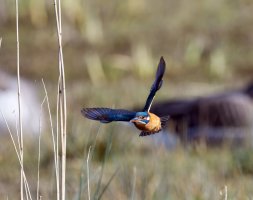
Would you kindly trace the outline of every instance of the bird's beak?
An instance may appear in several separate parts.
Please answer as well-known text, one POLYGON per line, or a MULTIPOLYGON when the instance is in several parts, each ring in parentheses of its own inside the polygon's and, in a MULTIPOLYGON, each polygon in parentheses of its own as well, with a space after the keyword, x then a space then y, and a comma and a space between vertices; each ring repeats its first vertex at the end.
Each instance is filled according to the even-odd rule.
POLYGON ((139 122, 139 119, 136 117, 130 120, 131 123, 139 122))
POLYGON ((131 120, 130 121, 131 123, 135 123, 146 124, 146 123, 142 121, 137 117, 136 117, 131 120))

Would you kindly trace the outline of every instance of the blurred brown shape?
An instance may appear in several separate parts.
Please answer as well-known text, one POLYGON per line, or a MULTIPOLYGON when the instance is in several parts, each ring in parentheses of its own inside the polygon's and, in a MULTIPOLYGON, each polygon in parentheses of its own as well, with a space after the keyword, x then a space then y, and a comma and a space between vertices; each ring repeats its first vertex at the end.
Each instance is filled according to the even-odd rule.
POLYGON ((251 130, 253 123, 253 103, 252 99, 253 95, 253 83, 241 89, 203 97, 196 98, 188 100, 183 99, 167 100, 158 103, 154 103, 150 111, 160 116, 170 116, 170 118, 168 126, 170 130, 178 135, 183 142, 198 141, 205 141, 211 144, 220 144, 228 139, 236 143, 240 143, 251 135, 251 130))

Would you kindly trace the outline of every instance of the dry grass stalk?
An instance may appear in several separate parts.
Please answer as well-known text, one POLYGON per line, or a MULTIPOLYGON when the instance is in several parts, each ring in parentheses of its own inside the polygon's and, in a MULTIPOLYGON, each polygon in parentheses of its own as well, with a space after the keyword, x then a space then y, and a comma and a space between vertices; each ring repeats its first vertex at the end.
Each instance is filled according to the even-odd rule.
POLYGON ((43 105, 46 99, 46 96, 45 96, 41 104, 40 114, 39 125, 39 140, 38 155, 38 163, 37 178, 37 192, 36 192, 37 194, 36 199, 38 200, 42 197, 39 196, 40 178, 40 165, 41 149, 41 125, 42 127, 41 122, 42 111, 43 105))
MULTIPOLYGON (((25 185, 26 199, 28 199, 32 200, 31 194, 30 191, 28 182, 24 171, 23 164, 21 161, 21 158, 20 149, 18 149, 14 139, 13 136, 12 132, 11 131, 7 121, 4 115, 1 110, 1 114, 5 122, 6 126, 11 138, 16 154, 17 155, 21 170, 21 174, 23 182, 25 185)), ((23 198, 21 195, 21 199, 23 198)))
POLYGON ((91 199, 90 190, 90 185, 89 170, 89 165, 90 153, 92 146, 90 146, 89 149, 87 159, 87 180, 88 194, 88 199, 90 200, 91 199))
POLYGON ((45 94, 47 105, 49 115, 50 125, 51 132, 53 145, 54 157, 55 166, 56 180, 57 192, 56 190, 57 194, 56 193, 57 197, 57 200, 61 199, 60 198, 59 183, 60 179, 59 174, 59 165, 57 157, 58 159, 58 148, 57 150, 58 146, 57 145, 58 141, 55 141, 54 131, 53 127, 53 123, 52 118, 50 106, 48 96, 47 90, 44 82, 42 78, 43 87, 44 87, 45 94))
POLYGON ((17 76, 18 94, 18 111, 19 129, 18 128, 19 132, 20 145, 19 152, 21 165, 20 180, 20 190, 21 200, 23 200, 23 182, 24 182, 22 173, 23 174, 22 170, 23 166, 23 139, 22 124, 22 120, 21 103, 21 97, 20 80, 20 72, 19 55, 19 7, 18 0, 15 1, 16 11, 16 26, 17 50, 17 76))
POLYGON ((55 13, 56 19, 57 31, 59 50, 59 78, 58 93, 59 97, 57 100, 57 105, 59 105, 59 109, 60 119, 59 121, 57 117, 57 125, 60 129, 61 141, 61 151, 62 149, 61 156, 61 199, 65 200, 65 181, 66 161, 66 133, 67 113, 66 101, 65 80, 65 74, 63 58, 62 43, 62 30, 61 9, 61 0, 54 0, 55 13))
POLYGON ((135 195, 136 183, 136 174, 137 170, 135 166, 133 169, 133 183, 132 187, 131 200, 134 200, 135 199, 135 195))

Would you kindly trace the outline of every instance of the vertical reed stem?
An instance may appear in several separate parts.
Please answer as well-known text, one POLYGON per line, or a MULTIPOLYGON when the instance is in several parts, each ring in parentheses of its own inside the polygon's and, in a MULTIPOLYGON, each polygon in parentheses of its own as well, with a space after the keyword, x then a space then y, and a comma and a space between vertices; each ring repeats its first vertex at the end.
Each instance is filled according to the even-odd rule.
POLYGON ((57 120, 57 124, 60 128, 61 142, 61 151, 62 149, 61 156, 61 185, 61 199, 65 200, 65 182, 66 162, 66 131, 67 115, 66 100, 65 79, 65 74, 63 58, 62 43, 62 27, 61 22, 62 24, 61 15, 61 0, 54 0, 55 11, 57 27, 57 31, 59 50, 59 83, 58 87, 59 103, 60 124, 58 123, 59 121, 57 120))
POLYGON ((88 194, 88 200, 92 199, 91 198, 90 191, 90 185, 89 170, 89 163, 91 148, 92 148, 90 145, 87 158, 86 162, 87 166, 87 180, 88 194))
MULTIPOLYGON (((16 31, 17 49, 17 76, 18 94, 18 111, 19 129, 20 147, 19 149, 20 153, 20 158, 21 164, 23 167, 23 138, 22 125, 22 121, 21 104, 21 98, 20 81, 20 77, 19 52, 19 1, 17 0, 15 0, 16 12, 16 31)), ((22 166, 20 169, 20 190, 21 200, 23 200, 23 177, 22 166)))

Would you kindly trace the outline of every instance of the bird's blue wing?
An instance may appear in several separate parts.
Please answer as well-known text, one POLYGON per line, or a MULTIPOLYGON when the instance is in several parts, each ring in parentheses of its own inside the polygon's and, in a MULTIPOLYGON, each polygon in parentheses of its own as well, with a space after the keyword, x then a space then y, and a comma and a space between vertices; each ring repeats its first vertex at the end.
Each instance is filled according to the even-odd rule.
POLYGON ((162 56, 158 65, 158 66, 156 74, 156 77, 154 82, 151 88, 150 93, 146 101, 146 103, 143 109, 143 111, 149 111, 153 100, 157 91, 161 88, 163 81, 162 79, 165 71, 166 65, 164 60, 162 56))
POLYGON ((129 121, 133 118, 134 118, 136 113, 131 111, 120 109, 101 108, 83 108, 81 111, 82 115, 89 119, 95 120, 99 121, 103 123, 108 123, 114 121, 129 121))

